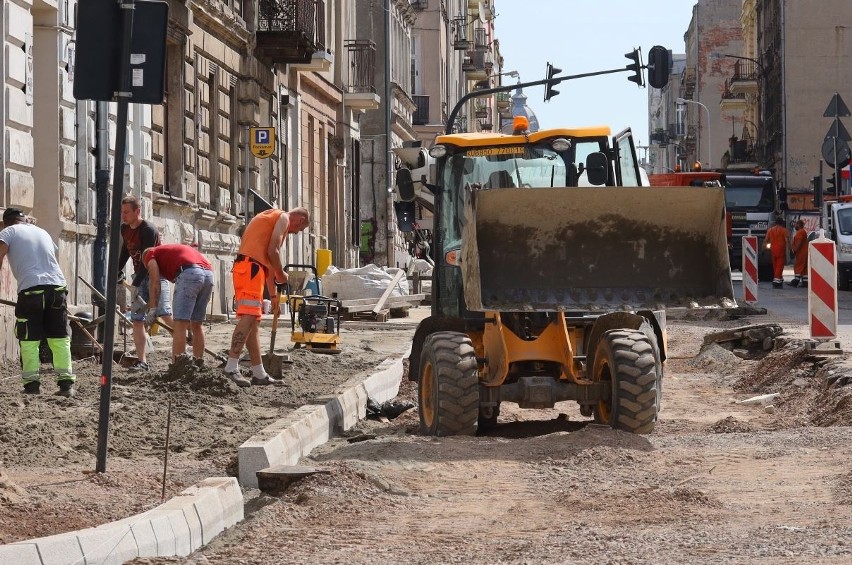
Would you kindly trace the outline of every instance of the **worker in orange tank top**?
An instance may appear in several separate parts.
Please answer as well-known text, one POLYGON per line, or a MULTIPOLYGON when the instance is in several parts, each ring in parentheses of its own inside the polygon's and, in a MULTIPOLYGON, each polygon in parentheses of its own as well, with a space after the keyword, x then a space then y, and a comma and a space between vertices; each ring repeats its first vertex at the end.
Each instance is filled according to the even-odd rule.
POLYGON ((287 283, 287 275, 283 268, 280 253, 286 235, 299 232, 309 226, 309 214, 305 208, 296 208, 288 212, 277 209, 266 210, 254 216, 245 228, 237 257, 232 270, 237 321, 233 334, 227 363, 224 370, 227 377, 239 386, 281 384, 280 380, 274 379, 267 374, 263 366, 258 332, 262 314, 262 305, 264 284, 271 296, 277 296, 277 288, 287 283), (238 362, 244 347, 248 349, 252 367, 252 380, 246 379, 240 372, 238 362))
POLYGON ((789 234, 785 226, 783 218, 777 217, 775 221, 775 225, 768 230, 765 238, 766 244, 771 253, 773 265, 773 288, 783 288, 783 269, 786 262, 786 258, 789 234))
POLYGON ((807 265, 808 243, 807 233, 804 227, 804 222, 800 219, 795 224, 795 231, 791 248, 794 258, 794 278, 790 284, 795 287, 801 286, 806 287, 808 283, 807 272, 807 265))

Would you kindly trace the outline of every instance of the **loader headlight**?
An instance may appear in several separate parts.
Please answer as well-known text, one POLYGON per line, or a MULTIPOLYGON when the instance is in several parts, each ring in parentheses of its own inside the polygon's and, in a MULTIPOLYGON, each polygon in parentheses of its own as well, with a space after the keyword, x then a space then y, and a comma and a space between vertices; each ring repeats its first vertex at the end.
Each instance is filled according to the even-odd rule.
POLYGON ((770 249, 771 247, 771 243, 766 243, 766 249, 770 249))
POLYGON ((839 252, 845 254, 852 254, 852 244, 842 243, 841 242, 838 246, 839 252))
POLYGON ((434 158, 442 158, 447 154, 447 150, 446 146, 442 145, 434 145, 429 151, 429 155, 434 158))

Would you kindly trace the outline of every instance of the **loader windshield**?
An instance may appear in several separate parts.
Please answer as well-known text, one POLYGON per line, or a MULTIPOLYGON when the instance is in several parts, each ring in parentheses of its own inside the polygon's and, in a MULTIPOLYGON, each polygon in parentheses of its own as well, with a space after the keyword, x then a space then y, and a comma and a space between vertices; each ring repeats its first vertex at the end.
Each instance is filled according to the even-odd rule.
POLYGON ((442 225, 444 229, 444 249, 460 245, 463 224, 462 211, 471 191, 486 190, 495 188, 567 187, 568 171, 564 157, 545 144, 532 145, 508 145, 472 148, 448 157, 443 172, 442 184, 445 190, 442 208, 442 225))

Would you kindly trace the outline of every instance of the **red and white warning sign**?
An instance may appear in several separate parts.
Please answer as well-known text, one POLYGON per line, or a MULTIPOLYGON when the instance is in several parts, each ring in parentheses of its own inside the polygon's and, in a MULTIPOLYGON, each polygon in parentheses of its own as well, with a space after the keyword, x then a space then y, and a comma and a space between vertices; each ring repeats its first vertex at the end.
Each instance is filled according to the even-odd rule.
POLYGON ((836 250, 834 241, 827 239, 821 230, 819 238, 810 242, 808 253, 808 268, 809 282, 808 305, 810 335, 812 339, 830 340, 837 338, 838 318, 838 298, 836 284, 837 278, 836 250))
POLYGON ((742 236, 742 267, 743 299, 747 304, 753 305, 757 303, 758 298, 758 268, 757 264, 758 252, 758 240, 757 236, 742 236))

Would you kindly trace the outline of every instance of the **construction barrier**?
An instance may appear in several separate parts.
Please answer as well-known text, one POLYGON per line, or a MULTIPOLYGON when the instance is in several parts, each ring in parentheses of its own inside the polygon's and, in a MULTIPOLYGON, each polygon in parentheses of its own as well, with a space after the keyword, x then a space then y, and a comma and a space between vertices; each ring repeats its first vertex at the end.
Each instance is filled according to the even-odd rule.
POLYGON ((810 242, 808 253, 808 273, 809 277, 808 306, 810 333, 811 339, 830 340, 837 338, 838 317, 837 271, 835 242, 824 237, 824 231, 820 229, 820 237, 810 242))
POLYGON ((750 305, 756 305, 758 298, 758 240, 757 236, 742 236, 742 269, 743 301, 750 305))

